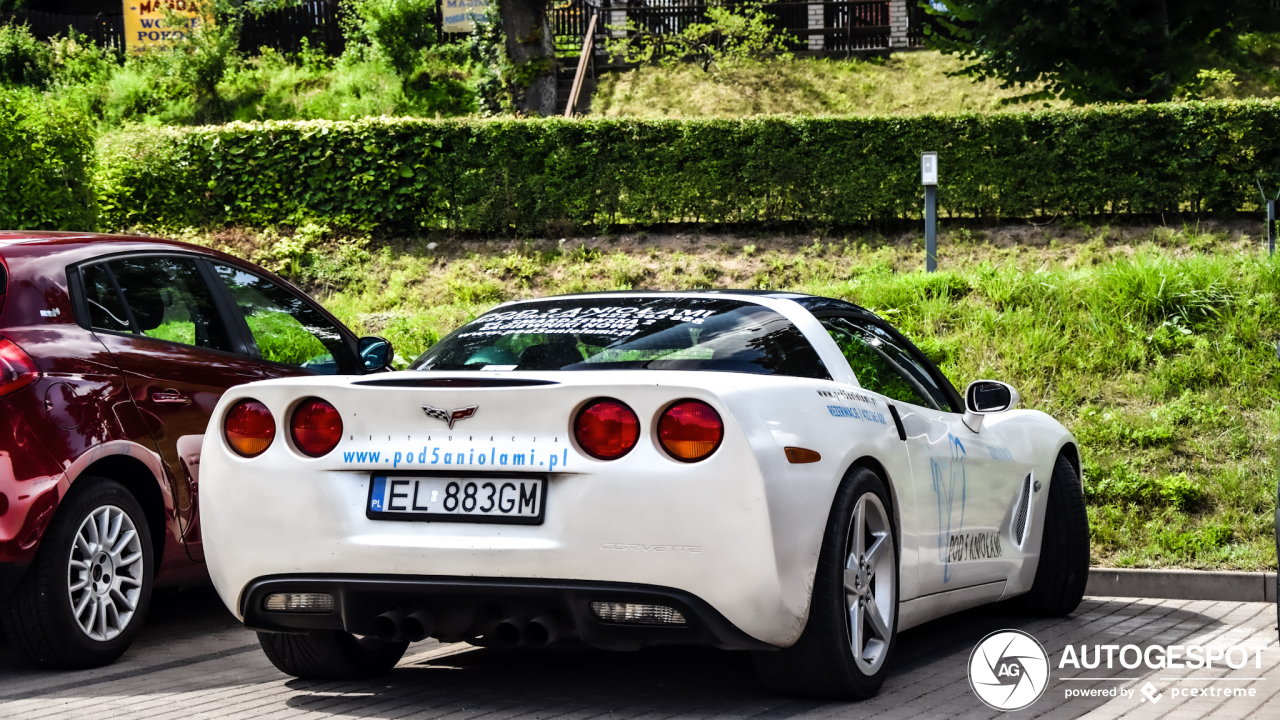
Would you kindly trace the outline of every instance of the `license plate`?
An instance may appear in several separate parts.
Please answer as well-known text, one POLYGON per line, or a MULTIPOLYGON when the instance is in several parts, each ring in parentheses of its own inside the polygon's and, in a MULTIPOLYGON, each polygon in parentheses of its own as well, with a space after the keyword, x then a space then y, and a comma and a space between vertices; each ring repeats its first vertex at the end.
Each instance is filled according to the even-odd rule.
POLYGON ((375 475, 372 479, 366 515, 371 519, 396 520, 540 524, 543 518, 546 485, 545 478, 433 477, 385 476, 375 475))

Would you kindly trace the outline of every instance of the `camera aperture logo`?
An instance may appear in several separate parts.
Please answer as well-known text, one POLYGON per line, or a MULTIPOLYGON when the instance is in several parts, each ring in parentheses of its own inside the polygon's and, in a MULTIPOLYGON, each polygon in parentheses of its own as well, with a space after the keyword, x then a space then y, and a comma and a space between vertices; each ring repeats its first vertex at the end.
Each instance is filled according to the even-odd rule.
POLYGON ((1031 705, 1043 695, 1048 684, 1050 668, 1048 655, 1039 641, 1027 633, 1016 630, 1001 630, 989 634, 978 643, 971 654, 968 667, 968 675, 971 688, 977 697, 993 709, 1004 711, 1020 710, 1031 705))

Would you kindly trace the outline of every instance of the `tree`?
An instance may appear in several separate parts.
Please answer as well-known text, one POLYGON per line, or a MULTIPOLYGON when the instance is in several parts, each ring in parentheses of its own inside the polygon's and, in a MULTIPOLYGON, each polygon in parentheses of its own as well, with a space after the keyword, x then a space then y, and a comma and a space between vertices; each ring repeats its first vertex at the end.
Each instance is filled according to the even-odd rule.
POLYGON ((541 115, 553 115, 556 109, 556 67, 553 32, 549 24, 547 13, 547 0, 497 0, 507 59, 510 64, 506 80, 514 87, 516 106, 520 110, 541 115))
POLYGON ((1174 97, 1179 87, 1194 79, 1199 71, 1215 64, 1213 58, 1233 55, 1240 34, 1269 21, 1254 0, 1033 0, 940 0, 947 10, 929 9, 934 19, 932 44, 943 51, 976 61, 964 71, 981 79, 999 78, 1005 87, 1044 84, 1045 90, 1027 94, 1020 99, 1059 97, 1078 103, 1128 101, 1164 101, 1174 97))

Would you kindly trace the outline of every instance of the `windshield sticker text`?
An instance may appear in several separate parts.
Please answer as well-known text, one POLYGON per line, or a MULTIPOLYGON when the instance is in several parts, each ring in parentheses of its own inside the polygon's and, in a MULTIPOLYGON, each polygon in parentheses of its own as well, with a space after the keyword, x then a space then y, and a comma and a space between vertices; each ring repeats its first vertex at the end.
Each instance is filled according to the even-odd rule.
POLYGON ((476 337, 528 333, 551 334, 586 334, 625 337, 639 333, 642 326, 651 325, 658 321, 699 325, 717 312, 710 310, 699 310, 683 308, 665 308, 657 310, 641 307, 619 307, 553 308, 545 312, 535 309, 497 313, 483 317, 478 321, 479 328, 463 333, 460 337, 476 337))

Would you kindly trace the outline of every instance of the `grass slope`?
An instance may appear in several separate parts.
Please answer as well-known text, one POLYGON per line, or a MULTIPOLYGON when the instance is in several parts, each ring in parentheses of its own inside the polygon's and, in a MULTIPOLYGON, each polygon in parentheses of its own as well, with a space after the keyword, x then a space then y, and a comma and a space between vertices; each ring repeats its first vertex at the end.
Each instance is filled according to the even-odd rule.
MULTIPOLYGON (((747 63, 705 73, 700 66, 644 67, 629 72, 604 74, 592 99, 592 114, 610 117, 732 117, 757 114, 870 115, 916 114, 930 112, 992 112, 1009 108, 999 103, 1024 92, 1014 89, 1000 89, 998 81, 976 82, 969 78, 950 75, 965 66, 962 60, 933 51, 894 54, 887 59, 798 59, 747 63)), ((1067 103, 1055 102, 1035 106, 1066 107, 1067 103)))
POLYGON ((1276 341, 1280 336, 1280 261, 1260 251, 1253 223, 1204 229, 1063 227, 954 230, 941 239, 940 273, 924 274, 920 238, 840 237, 625 236, 562 241, 402 241, 383 243, 338 238, 315 226, 288 237, 231 230, 202 240, 289 271, 352 326, 388 336, 405 359, 414 356, 461 323, 503 300, 587 290, 740 287, 789 289, 845 298, 874 309, 912 337, 959 387, 980 377, 1007 380, 1021 391, 1024 406, 1043 410, 1064 422, 1082 442, 1095 563, 1114 567, 1275 568, 1274 523, 1278 401, 1276 341))

